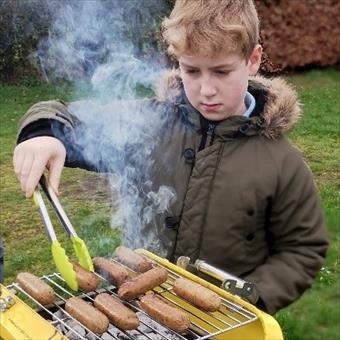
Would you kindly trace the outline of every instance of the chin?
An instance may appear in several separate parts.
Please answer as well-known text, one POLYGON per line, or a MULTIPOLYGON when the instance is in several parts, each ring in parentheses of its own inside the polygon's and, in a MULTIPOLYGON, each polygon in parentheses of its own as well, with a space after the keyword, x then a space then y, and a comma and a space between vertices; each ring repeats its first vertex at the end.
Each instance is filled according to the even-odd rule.
POLYGON ((201 111, 202 116, 207 119, 211 121, 220 121, 225 119, 227 117, 222 116, 221 114, 215 113, 202 113, 201 111))

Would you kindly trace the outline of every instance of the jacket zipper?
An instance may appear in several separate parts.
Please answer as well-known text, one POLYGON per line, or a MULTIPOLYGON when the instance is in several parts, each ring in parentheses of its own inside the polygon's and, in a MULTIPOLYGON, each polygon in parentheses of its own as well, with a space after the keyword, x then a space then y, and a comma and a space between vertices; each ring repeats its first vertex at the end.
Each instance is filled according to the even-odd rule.
POLYGON ((207 136, 208 136, 206 145, 207 145, 211 146, 213 143, 214 136, 214 132, 216 125, 214 124, 209 123, 207 134, 207 136))
POLYGON ((207 130, 203 132, 199 147, 198 151, 200 151, 204 149, 205 147, 210 146, 213 144, 214 136, 214 132, 216 125, 211 123, 208 124, 208 128, 207 130))

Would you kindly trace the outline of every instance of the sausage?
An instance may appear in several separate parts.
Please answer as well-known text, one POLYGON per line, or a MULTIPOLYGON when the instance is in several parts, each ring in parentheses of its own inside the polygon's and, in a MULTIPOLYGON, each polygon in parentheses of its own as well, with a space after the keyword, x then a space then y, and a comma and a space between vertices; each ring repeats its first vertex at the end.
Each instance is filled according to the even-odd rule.
POLYGON ((153 268, 151 262, 144 258, 143 256, 128 248, 123 246, 118 246, 115 251, 115 254, 118 258, 120 262, 133 270, 139 272, 145 272, 153 268))
POLYGON ((105 314, 113 324, 123 330, 131 330, 136 329, 139 325, 139 320, 136 314, 117 299, 110 295, 106 293, 102 293, 97 295, 94 302, 95 307, 105 314))
POLYGON ((72 297, 66 301, 65 309, 69 314, 94 333, 98 334, 102 334, 108 329, 109 325, 109 321, 106 315, 101 312, 94 307, 90 304, 84 301, 78 297, 72 297))
POLYGON ((118 291, 118 296, 123 300, 129 300, 133 299, 142 294, 158 286, 166 281, 168 277, 167 271, 162 268, 158 267, 150 270, 144 273, 142 273, 131 279, 123 283, 120 287, 118 291))
POLYGON ((183 332, 189 328, 190 324, 190 319, 188 314, 175 306, 171 304, 161 297, 154 294, 148 294, 143 296, 140 300, 139 304, 142 309, 153 318, 166 326, 171 329, 177 332, 183 332))
POLYGON ((112 284, 118 287, 127 279, 128 275, 128 271, 120 265, 102 257, 96 257, 93 259, 93 263, 96 271, 102 276, 106 279, 112 284))
POLYGON ((88 292, 96 290, 99 285, 101 281, 99 277, 95 274, 85 269, 78 264, 77 263, 73 263, 73 268, 76 273, 76 279, 78 283, 79 286, 83 291, 88 292))
POLYGON ((173 289, 176 294, 180 297, 186 300, 201 309, 212 312, 218 310, 221 304, 221 299, 216 293, 201 285, 184 278, 177 278, 173 284, 173 289))
POLYGON ((51 287, 38 277, 28 272, 21 272, 16 276, 16 281, 22 289, 36 300, 43 305, 47 305, 53 303, 55 298, 54 291, 51 287))

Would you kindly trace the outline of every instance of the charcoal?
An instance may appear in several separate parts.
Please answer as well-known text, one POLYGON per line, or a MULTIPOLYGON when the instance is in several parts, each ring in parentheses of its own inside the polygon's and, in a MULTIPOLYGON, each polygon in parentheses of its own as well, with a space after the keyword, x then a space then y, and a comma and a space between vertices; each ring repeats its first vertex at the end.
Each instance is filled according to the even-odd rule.
POLYGON ((85 339, 92 340, 96 340, 96 336, 94 334, 90 333, 88 333, 85 337, 85 339))
POLYGON ((120 330, 112 326, 110 326, 107 332, 113 337, 116 339, 119 339, 119 335, 121 332, 120 330))
POLYGON ((57 311, 53 314, 52 319, 55 320, 62 319, 64 317, 64 313, 60 310, 57 311))
POLYGON ((85 331, 81 326, 75 326, 65 334, 70 340, 82 339, 84 337, 86 332, 85 331), (76 334, 78 333, 79 335, 76 334))
POLYGON ((110 324, 109 329, 108 327, 108 332, 113 334, 117 334, 121 332, 120 331, 119 329, 115 327, 110 324))
POLYGON ((142 324, 140 324, 140 326, 138 328, 139 331, 146 334, 153 332, 151 328, 146 325, 142 324))
MULTIPOLYGON (((111 337, 111 338, 116 339, 123 340, 128 339, 132 339, 130 338, 119 330, 119 329, 116 328, 111 326, 108 330, 108 332, 111 337)), ((103 336, 102 337, 103 339, 103 336)))
POLYGON ((140 332, 136 330, 131 330, 133 331, 129 331, 127 332, 129 336, 133 337, 131 338, 136 338, 140 335, 142 334, 140 332))
POLYGON ((55 325, 58 330, 64 334, 69 330, 63 323, 59 322, 59 323, 55 325))
POLYGON ((145 339, 149 340, 149 338, 148 338, 144 335, 140 333, 138 334, 133 336, 133 339, 138 340, 147 340, 145 339))
POLYGON ((70 330, 64 335, 70 340, 80 340, 83 338, 81 337, 80 337, 72 331, 70 330))
POLYGON ((67 331, 66 327, 62 324, 59 324, 55 325, 56 328, 60 333, 65 334, 67 331))
POLYGON ((114 340, 117 339, 108 333, 104 333, 101 337, 101 339, 106 340, 114 340))

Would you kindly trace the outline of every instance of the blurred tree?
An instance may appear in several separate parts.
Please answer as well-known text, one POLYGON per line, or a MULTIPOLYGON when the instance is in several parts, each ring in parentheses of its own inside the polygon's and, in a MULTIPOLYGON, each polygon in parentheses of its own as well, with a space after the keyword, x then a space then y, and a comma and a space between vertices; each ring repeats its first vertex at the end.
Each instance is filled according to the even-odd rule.
MULTIPOLYGON (((294 69, 306 66, 318 66, 333 65, 340 62, 340 0, 255 0, 261 21, 261 33, 264 49, 266 53, 262 68, 264 72, 271 73, 286 69, 294 69)), ((85 2, 77 0, 0 0, 0 82, 14 82, 24 76, 37 76, 46 80, 52 78, 47 69, 57 61, 56 55, 49 51, 48 38, 53 38, 64 33, 49 30, 59 9, 68 6, 81 6, 85 2), (43 57, 39 54, 40 50, 45 53, 43 57)), ((122 3, 128 4, 124 20, 130 28, 124 32, 125 37, 130 40, 134 47, 134 53, 137 57, 170 62, 165 55, 165 47, 161 41, 160 24, 163 18, 169 14, 175 0, 89 0, 99 3, 104 6, 108 14, 115 13, 122 3)), ((90 76, 93 69, 101 62, 107 59, 106 41, 99 39, 95 41, 88 41, 79 39, 72 47, 76 50, 86 46, 88 52, 77 65, 69 65, 68 72, 78 72, 79 77, 90 76), (97 54, 103 51, 103 55, 98 58, 97 54)))
POLYGON ((48 28, 51 16, 44 0, 31 0, 27 1, 17 0, 0 0, 0 81, 14 81, 18 76, 36 74, 35 67, 30 59, 30 53, 34 51, 41 37, 48 34, 48 28))

